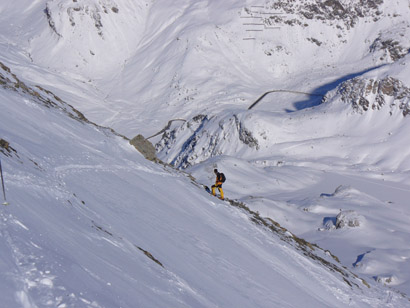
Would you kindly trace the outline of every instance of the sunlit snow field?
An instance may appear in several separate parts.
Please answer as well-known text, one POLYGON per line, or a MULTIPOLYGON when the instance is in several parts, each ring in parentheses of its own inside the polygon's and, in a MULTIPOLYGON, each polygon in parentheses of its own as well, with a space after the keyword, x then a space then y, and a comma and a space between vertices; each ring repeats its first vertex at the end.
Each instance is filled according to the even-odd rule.
POLYGON ((306 18, 307 2, 300 0, 282 7, 275 1, 212 1, 51 0, 0 2, 0 157, 3 169, 6 198, 9 204, 0 209, 0 295, 3 307, 408 307, 410 303, 410 224, 410 150, 408 143, 410 99, 409 48, 410 7, 407 0, 372 5, 366 2, 360 15, 355 1, 339 1, 345 11, 339 16, 338 7, 324 4, 318 10, 319 17, 306 18), (156 146, 158 158, 172 167, 145 160, 128 141, 140 133, 146 137, 156 135, 174 118, 167 130, 149 140, 156 146), (236 201, 235 206, 208 195, 201 185, 213 185, 215 167, 226 175, 225 197, 236 201), (281 16, 275 27, 251 32, 248 24, 264 15, 281 16), (308 253, 300 244, 300 238, 318 246, 308 253), (281 225, 278 235, 265 222, 281 225), (257 99, 270 90, 252 109, 248 109, 257 99), (386 45, 398 47, 394 50, 382 47, 386 45))

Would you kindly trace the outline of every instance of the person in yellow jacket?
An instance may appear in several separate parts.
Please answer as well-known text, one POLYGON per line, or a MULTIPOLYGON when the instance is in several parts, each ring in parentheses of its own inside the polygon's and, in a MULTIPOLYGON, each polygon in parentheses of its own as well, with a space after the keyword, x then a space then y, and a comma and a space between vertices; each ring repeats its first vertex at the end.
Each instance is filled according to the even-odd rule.
POLYGON ((212 195, 216 196, 216 192, 215 191, 217 187, 220 193, 220 199, 224 200, 224 194, 222 189, 222 185, 225 181, 225 177, 223 173, 219 173, 217 169, 214 169, 214 174, 215 172, 216 178, 215 185, 213 185, 211 186, 212 190, 212 195))

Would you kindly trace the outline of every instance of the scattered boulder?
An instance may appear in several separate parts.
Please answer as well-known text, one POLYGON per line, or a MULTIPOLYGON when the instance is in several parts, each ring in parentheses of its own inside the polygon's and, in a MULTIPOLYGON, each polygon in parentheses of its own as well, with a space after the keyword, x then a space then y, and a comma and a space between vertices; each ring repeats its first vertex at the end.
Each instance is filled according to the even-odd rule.
POLYGON ((341 211, 336 217, 336 229, 339 229, 347 227, 357 227, 361 226, 364 221, 364 217, 359 215, 356 211, 352 210, 347 210, 345 211, 341 211))
POLYGON ((145 158, 152 161, 156 161, 157 160, 156 153, 155 149, 151 142, 149 141, 141 135, 139 134, 130 141, 130 144, 134 146, 145 158))
POLYGON ((395 275, 388 275, 384 276, 374 276, 373 278, 379 283, 386 285, 397 285, 399 281, 395 275))

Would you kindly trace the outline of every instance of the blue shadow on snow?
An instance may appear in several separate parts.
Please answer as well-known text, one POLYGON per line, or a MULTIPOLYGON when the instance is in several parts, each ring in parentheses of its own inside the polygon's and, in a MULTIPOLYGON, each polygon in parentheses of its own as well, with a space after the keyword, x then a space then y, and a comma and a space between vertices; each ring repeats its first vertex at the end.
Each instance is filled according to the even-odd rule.
POLYGON ((348 80, 349 80, 373 70, 374 70, 379 68, 387 64, 384 64, 369 68, 362 71, 346 75, 331 82, 323 85, 313 90, 309 96, 308 94, 308 99, 301 101, 293 103, 293 105, 296 110, 285 110, 288 112, 292 112, 304 109, 313 107, 321 104, 322 100, 326 93, 336 88, 340 84, 348 80))

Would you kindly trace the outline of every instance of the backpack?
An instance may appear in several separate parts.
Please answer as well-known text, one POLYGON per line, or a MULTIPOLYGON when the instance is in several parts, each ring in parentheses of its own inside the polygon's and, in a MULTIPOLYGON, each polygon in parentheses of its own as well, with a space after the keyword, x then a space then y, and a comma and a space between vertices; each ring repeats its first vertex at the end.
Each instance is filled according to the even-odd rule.
POLYGON ((226 178, 224 174, 222 173, 220 173, 220 180, 223 184, 226 180, 226 178))

